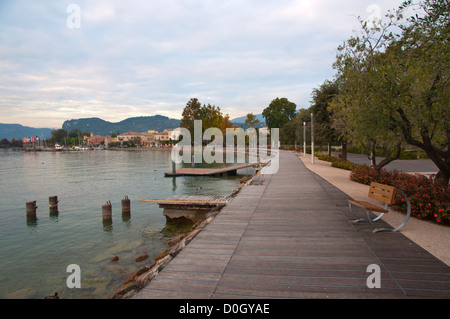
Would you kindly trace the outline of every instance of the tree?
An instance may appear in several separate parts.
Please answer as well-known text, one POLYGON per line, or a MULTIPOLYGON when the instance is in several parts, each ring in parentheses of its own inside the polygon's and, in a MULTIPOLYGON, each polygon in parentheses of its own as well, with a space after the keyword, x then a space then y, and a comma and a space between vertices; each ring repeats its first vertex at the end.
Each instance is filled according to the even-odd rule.
POLYGON ((191 137, 194 136, 194 120, 202 120, 202 132, 210 128, 216 128, 220 129, 224 134, 227 128, 231 128, 233 126, 229 119, 229 115, 223 115, 220 108, 210 104, 201 106, 201 104, 197 98, 192 98, 186 105, 182 113, 182 120, 180 126, 189 129, 191 134, 191 137))
POLYGON ((296 114, 296 104, 290 101, 286 98, 276 98, 270 103, 268 107, 264 109, 262 114, 264 117, 269 128, 269 129, 276 128, 281 128, 287 123, 295 118, 296 114))
POLYGON ((221 125, 224 120, 223 114, 222 113, 220 107, 216 107, 215 105, 207 104, 209 105, 204 105, 199 109, 198 114, 198 118, 196 119, 201 119, 202 121, 202 127, 203 131, 204 131, 210 128, 220 128, 221 125))
POLYGON ((450 43, 449 0, 425 0, 416 5, 410 0, 404 2, 395 13, 387 13, 388 23, 378 22, 374 28, 368 28, 366 23, 362 23, 362 34, 351 38, 342 46, 336 64, 343 87, 336 102, 336 113, 343 116, 351 134, 358 138, 369 137, 376 141, 390 141, 391 147, 397 143, 400 137, 409 144, 422 149, 435 164, 439 170, 438 176, 441 183, 447 185, 450 178, 450 114, 449 101, 450 43), (410 8, 416 9, 416 15, 403 19, 404 11, 410 8), (395 33, 396 28, 401 30, 399 34, 395 33))
POLYGON ((259 122, 259 121, 253 113, 248 113, 245 122, 245 127, 255 128, 255 127, 259 122))
POLYGON ((337 140, 337 134, 335 130, 331 125, 331 121, 332 115, 329 106, 332 101, 338 93, 338 87, 337 83, 332 81, 326 80, 320 87, 313 90, 312 97, 312 105, 309 111, 314 114, 314 120, 315 136, 319 143, 324 142, 328 143, 329 156, 331 154, 331 143, 337 140))
POLYGON ((23 141, 22 139, 16 140, 15 138, 12 138, 11 142, 10 140, 10 146, 13 147, 22 147, 23 145, 23 141))
POLYGON ((67 140, 67 131, 63 129, 56 129, 58 130, 54 130, 51 132, 52 136, 49 141, 53 144, 57 143, 62 144, 67 140))
POLYGON ((225 134, 227 128, 232 128, 234 126, 230 119, 230 118, 229 114, 227 114, 223 116, 223 120, 219 128, 220 128, 223 134, 225 134))
MULTIPOLYGON (((406 142, 423 150, 439 169, 438 178, 442 184, 448 185, 450 178, 450 111, 449 90, 450 68, 450 5, 448 0, 427 0, 419 3, 419 8, 422 12, 421 16, 417 15, 409 18, 406 24, 401 26, 402 34, 398 37, 391 37, 389 49, 386 53, 392 62, 386 65, 387 70, 386 84, 395 87, 397 92, 396 103, 389 103, 388 109, 392 126, 400 129, 406 142)), ((400 9, 405 9, 413 6, 411 0, 404 3, 400 9)))
POLYGON ((339 86, 339 93, 331 103, 329 109, 333 114, 333 126, 343 139, 362 146, 369 152, 369 158, 373 167, 378 170, 389 163, 399 158, 401 150, 401 138, 398 130, 393 127, 388 115, 383 109, 392 99, 394 94, 390 88, 385 86, 385 80, 381 69, 386 62, 383 53, 387 45, 386 40, 389 36, 390 28, 396 25, 400 15, 388 14, 388 22, 375 21, 372 27, 360 19, 361 27, 360 33, 353 36, 338 48, 339 53, 333 67, 338 70, 337 82, 339 86), (377 149, 383 149, 385 157, 381 162, 377 164, 375 155, 377 149))
POLYGON ((192 130, 193 130, 194 120, 200 119, 200 117, 199 112, 201 108, 201 104, 198 100, 197 98, 191 98, 187 103, 182 113, 182 119, 180 125, 182 127, 191 130, 191 134, 193 133, 192 130))
POLYGON ((294 145, 301 139, 299 138, 303 136, 303 125, 302 116, 300 112, 298 112, 295 118, 284 125, 280 132, 280 137, 279 135, 280 141, 281 143, 287 145, 294 145))

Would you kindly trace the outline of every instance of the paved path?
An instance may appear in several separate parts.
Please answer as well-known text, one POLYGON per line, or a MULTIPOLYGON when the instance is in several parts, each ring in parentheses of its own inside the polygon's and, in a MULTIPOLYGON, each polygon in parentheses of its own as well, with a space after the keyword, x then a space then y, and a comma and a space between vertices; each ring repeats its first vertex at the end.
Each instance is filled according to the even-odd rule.
MULTIPOLYGON (((372 233, 370 225, 362 223, 355 225, 349 222, 354 216, 350 216, 346 200, 348 196, 322 178, 308 170, 297 156, 290 152, 281 152, 280 168, 277 174, 266 177, 265 184, 246 186, 219 215, 138 294, 136 298, 194 299, 243 298, 450 298, 450 268, 400 233, 372 233), (372 264, 380 265, 381 271, 381 288, 368 289, 367 284, 367 267, 372 264)), ((353 210, 355 214, 364 215, 362 211, 353 210)), ((390 227, 382 221, 383 226, 390 227)))
MULTIPOLYGON (((435 174, 439 171, 436 165, 432 161, 428 159, 408 160, 404 160, 398 159, 386 165, 384 169, 391 171, 392 170, 396 170, 405 172, 410 173, 416 173, 435 174)), ((347 153, 347 159, 352 162, 358 164, 363 164, 370 165, 370 161, 366 155, 362 154, 347 153)), ((382 157, 375 157, 378 164, 385 158, 382 157)), ((342 153, 335 152, 331 153, 335 156, 340 156, 338 155, 342 153)))

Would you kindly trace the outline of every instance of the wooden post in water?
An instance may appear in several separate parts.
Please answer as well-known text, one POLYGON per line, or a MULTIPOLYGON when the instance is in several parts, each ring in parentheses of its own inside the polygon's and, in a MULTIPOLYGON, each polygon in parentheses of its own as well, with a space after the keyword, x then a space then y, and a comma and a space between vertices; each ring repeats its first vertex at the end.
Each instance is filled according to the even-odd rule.
POLYGON ((122 201, 122 220, 125 221, 130 219, 131 207, 130 202, 130 198, 129 200, 128 196, 125 196, 124 200, 123 198, 122 201))
POLYGON ((36 201, 26 202, 26 213, 27 225, 32 226, 36 226, 37 217, 36 216, 36 211, 37 207, 36 205, 36 201))
POLYGON ((175 174, 176 172, 176 163, 173 159, 172 161, 172 173, 175 174))
POLYGON ((102 217, 103 221, 112 221, 112 206, 110 201, 107 201, 105 205, 102 206, 102 217))
POLYGON ((58 210, 58 197, 56 196, 50 196, 49 199, 49 209, 52 211, 58 210))
POLYGON ((37 207, 36 205, 36 201, 26 202, 26 209, 27 217, 36 217, 36 211, 37 207))

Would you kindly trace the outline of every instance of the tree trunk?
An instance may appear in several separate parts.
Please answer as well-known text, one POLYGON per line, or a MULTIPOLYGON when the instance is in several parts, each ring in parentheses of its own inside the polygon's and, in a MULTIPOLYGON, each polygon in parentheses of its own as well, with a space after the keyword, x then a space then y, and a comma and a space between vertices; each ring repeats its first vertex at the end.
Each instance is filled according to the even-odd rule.
POLYGON ((400 116, 401 120, 397 122, 402 132, 404 138, 407 143, 423 150, 438 168, 439 172, 437 178, 442 185, 446 186, 449 184, 450 176, 450 129, 446 129, 445 133, 447 137, 447 144, 441 149, 433 146, 431 141, 433 134, 430 135, 426 129, 422 129, 420 132, 422 142, 416 139, 412 135, 412 125, 402 108, 398 108, 397 111, 400 116))
POLYGON ((384 148, 385 154, 385 158, 378 164, 373 167, 378 171, 385 166, 391 162, 398 159, 400 157, 401 151, 401 143, 398 143, 396 147, 395 154, 394 156, 391 156, 391 151, 386 148, 384 148))
POLYGON ((347 160, 347 144, 345 143, 340 144, 342 145, 342 158, 344 161, 347 160))
POLYGON ((450 148, 446 153, 439 152, 433 147, 428 139, 425 139, 424 143, 418 141, 414 139, 410 136, 405 136, 408 138, 405 138, 408 143, 414 146, 421 148, 433 162, 437 167, 439 169, 439 173, 436 177, 442 185, 448 185, 450 180, 450 148), (441 158, 438 153, 446 155, 441 158))
POLYGON ((369 147, 370 155, 369 153, 368 158, 370 161, 370 166, 375 168, 376 166, 376 158, 375 154, 376 146, 376 141, 372 139, 370 139, 369 143, 369 147))

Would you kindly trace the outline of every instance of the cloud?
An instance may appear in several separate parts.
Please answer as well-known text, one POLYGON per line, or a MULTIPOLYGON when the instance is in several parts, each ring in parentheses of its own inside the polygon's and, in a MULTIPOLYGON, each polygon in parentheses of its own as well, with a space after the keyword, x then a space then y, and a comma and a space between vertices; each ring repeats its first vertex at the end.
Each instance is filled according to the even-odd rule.
POLYGON ((81 11, 83 20, 87 23, 110 22, 114 22, 116 15, 115 7, 110 5, 107 1, 96 1, 94 2, 90 2, 83 6, 83 10, 81 11))
MULTIPOLYGON (((115 122, 131 116, 160 114, 179 118, 186 103, 191 97, 197 97, 201 102, 214 104, 233 117, 243 116, 249 112, 260 113, 275 97, 286 97, 301 107, 309 107, 311 90, 333 76, 332 64, 334 60, 337 46, 350 36, 357 23, 356 16, 368 17, 372 12, 367 11, 373 1, 289 0, 272 1, 264 0, 215 0, 87 1, 33 2, 19 0, 0 3, 0 122, 45 127, 60 127, 66 119, 96 116, 115 122), (67 7, 73 3, 79 6, 81 15, 80 28, 69 28, 67 7)), ((383 0, 376 3, 383 13, 400 4, 402 0, 391 1, 383 0)))

